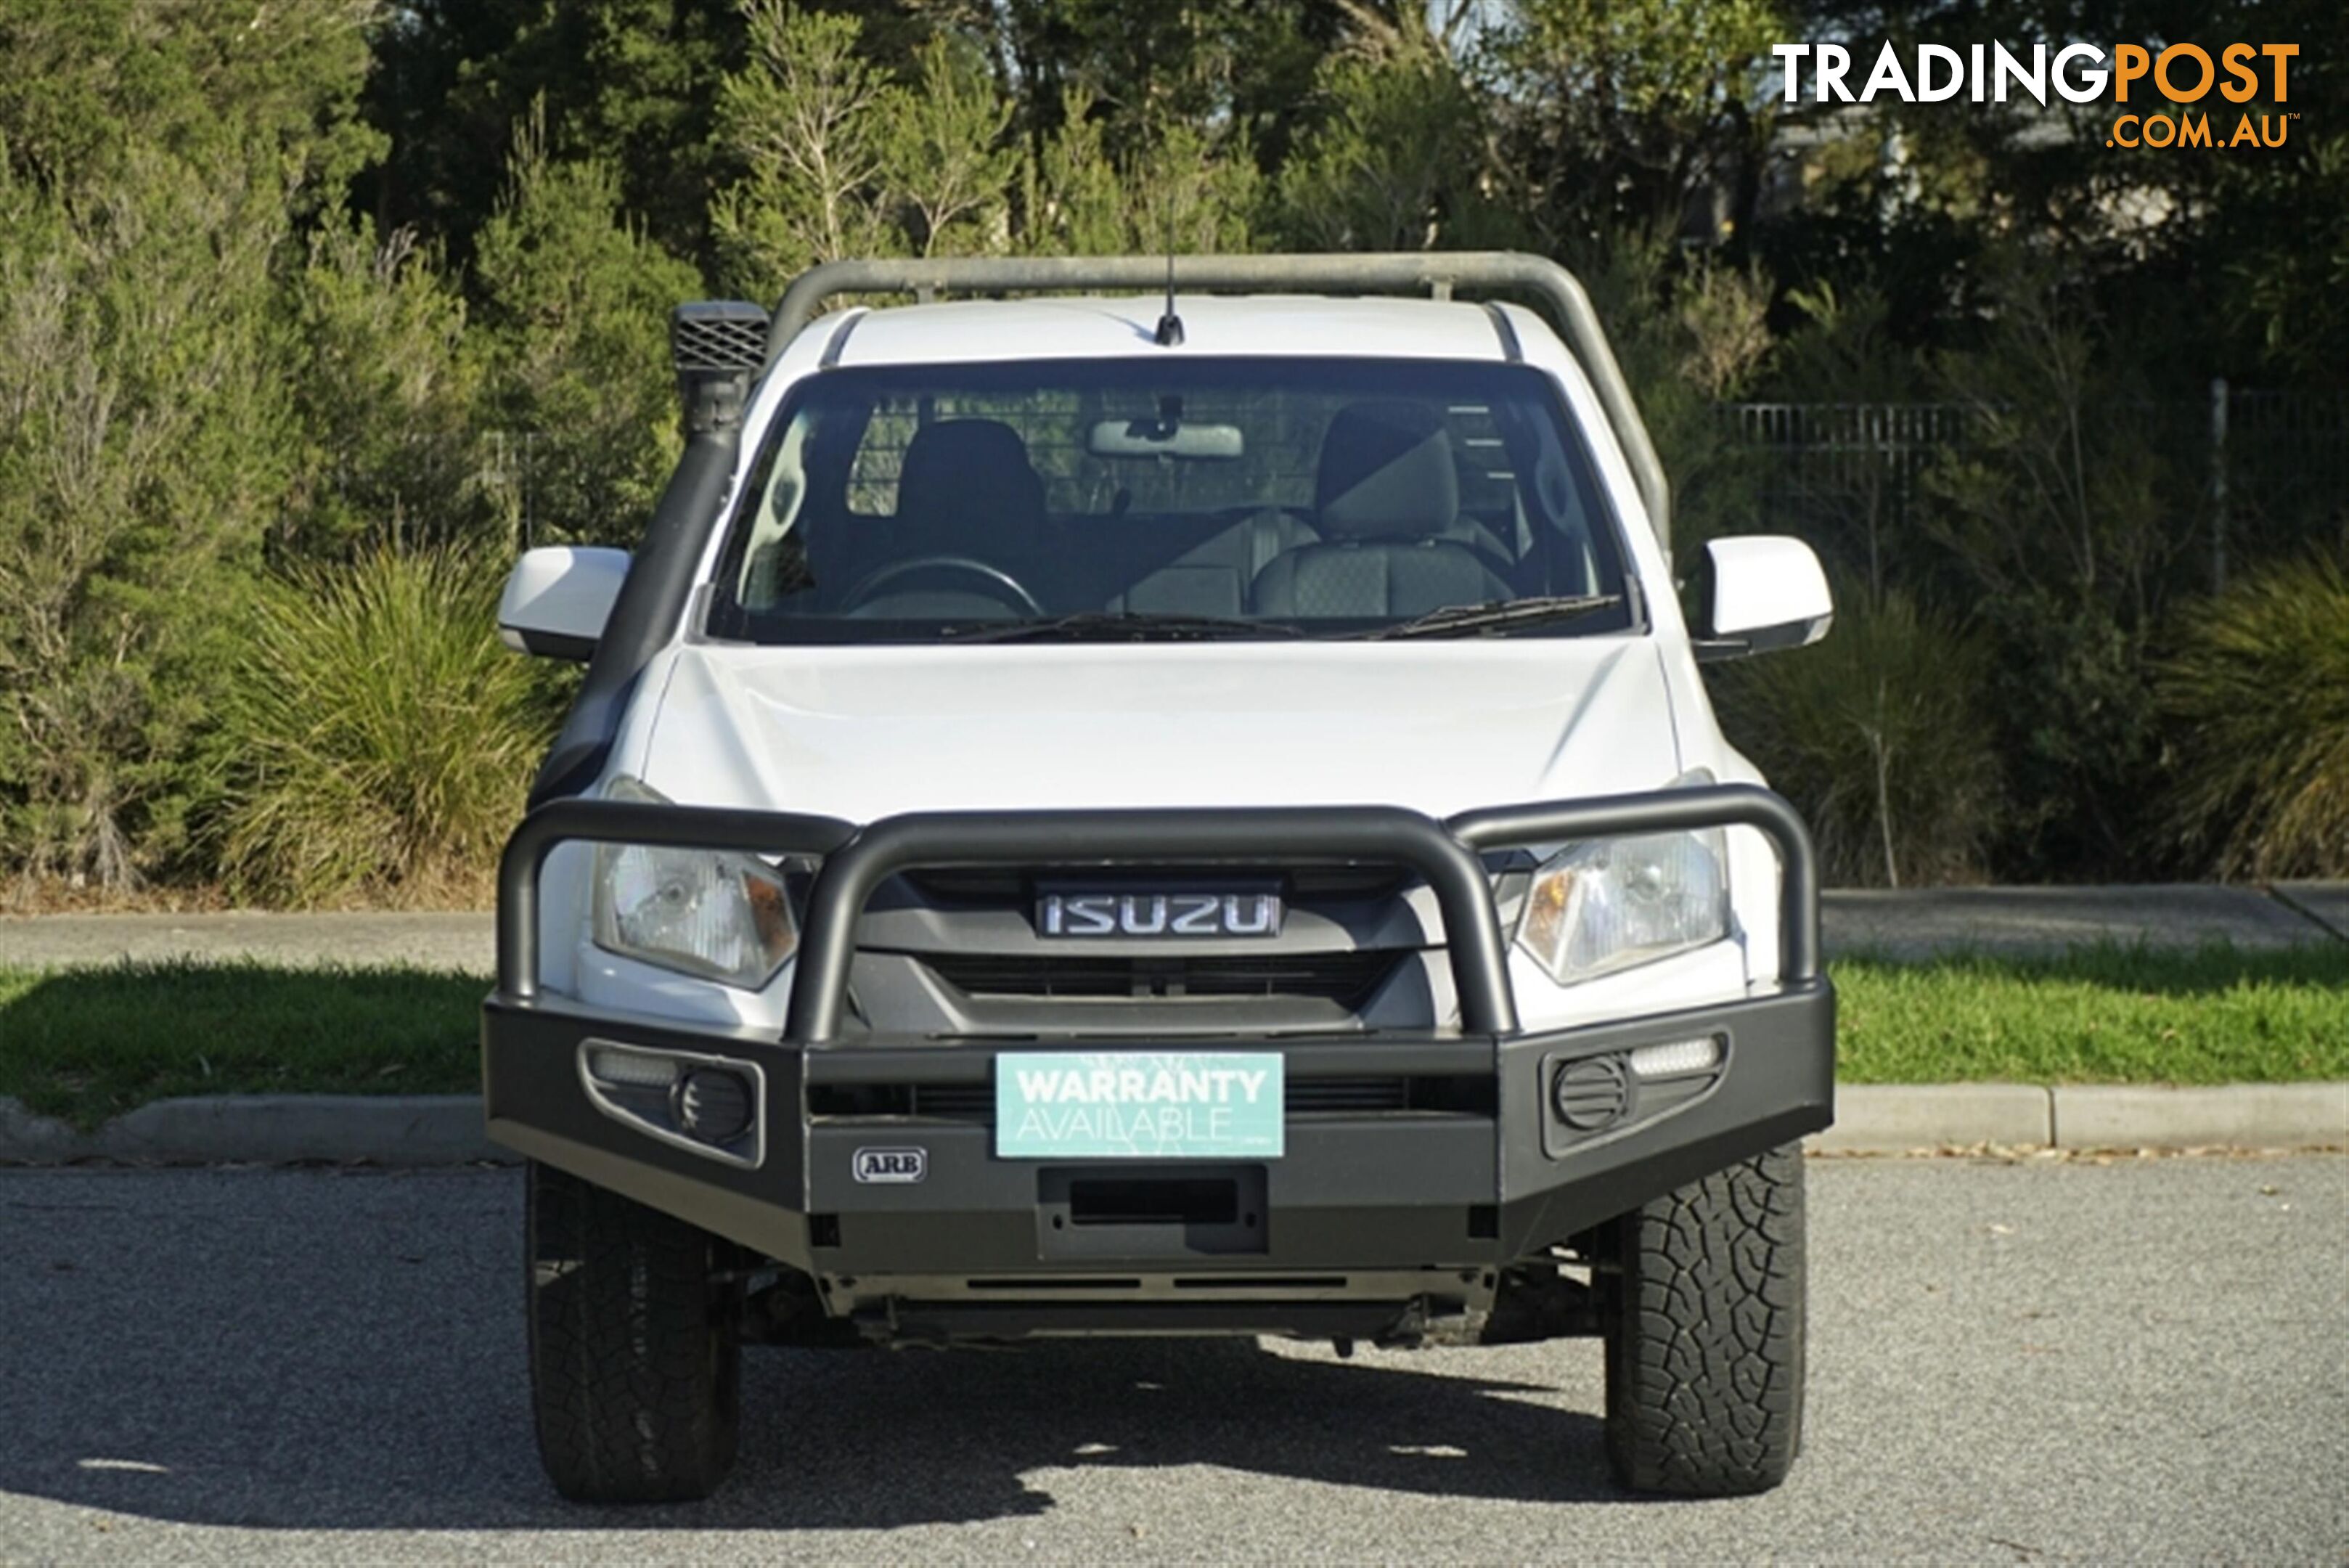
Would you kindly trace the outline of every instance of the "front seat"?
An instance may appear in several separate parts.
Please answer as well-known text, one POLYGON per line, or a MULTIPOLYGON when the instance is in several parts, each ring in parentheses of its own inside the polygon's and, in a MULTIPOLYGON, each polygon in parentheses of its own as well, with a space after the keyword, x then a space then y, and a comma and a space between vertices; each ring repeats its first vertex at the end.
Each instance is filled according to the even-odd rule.
POLYGON ((903 454, 897 489, 894 540, 898 560, 932 556, 962 556, 1005 566, 1032 560, 1039 550, 1045 514, 1044 487, 1016 430, 993 419, 958 419, 926 423, 916 431, 903 454))
POLYGON ((1317 519, 1323 542, 1303 545, 1273 558, 1255 579, 1250 596, 1257 615, 1279 618, 1381 618, 1413 617, 1451 604, 1477 604, 1511 597, 1511 588, 1472 547, 1449 536, 1459 519, 1458 479, 1448 433, 1436 410, 1413 400, 1380 400, 1349 404, 1332 418, 1319 453, 1316 487, 1317 519))

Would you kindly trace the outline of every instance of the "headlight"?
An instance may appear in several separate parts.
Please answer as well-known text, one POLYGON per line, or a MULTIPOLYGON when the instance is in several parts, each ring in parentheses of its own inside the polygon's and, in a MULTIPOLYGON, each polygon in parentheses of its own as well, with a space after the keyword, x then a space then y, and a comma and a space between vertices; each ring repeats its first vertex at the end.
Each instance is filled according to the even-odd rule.
MULTIPOLYGON (((594 898, 594 940, 600 948, 659 966, 752 989, 764 985, 796 950, 799 932, 783 869, 770 866, 754 856, 690 849, 608 845, 597 848, 594 898)), ((614 798, 659 802, 666 798, 634 779, 614 779, 605 793, 614 798)))
POLYGON ((1728 916, 1723 835, 1718 829, 1609 839, 1570 846, 1541 863, 1527 890, 1515 940, 1542 968, 1561 983, 1574 983, 1705 945, 1726 936, 1728 916))

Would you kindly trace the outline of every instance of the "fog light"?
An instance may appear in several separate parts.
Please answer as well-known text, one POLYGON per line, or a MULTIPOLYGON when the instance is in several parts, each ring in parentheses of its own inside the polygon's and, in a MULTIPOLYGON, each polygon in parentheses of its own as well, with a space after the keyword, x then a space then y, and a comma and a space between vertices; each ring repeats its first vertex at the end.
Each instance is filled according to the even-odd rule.
POLYGON ((625 1087, 667 1089, 676 1081, 678 1064, 668 1056, 605 1046, 590 1047, 587 1059, 590 1075, 605 1085, 625 1087))
POLYGON ((752 1125, 753 1106, 750 1085, 740 1075, 720 1069, 698 1068, 686 1075, 674 1093, 674 1109, 679 1127, 693 1137, 713 1143, 729 1143, 740 1137, 752 1125))
POLYGON ((1713 1071, 1722 1060, 1722 1042, 1719 1036, 1705 1037, 1638 1047, 1630 1054, 1631 1074, 1642 1081, 1689 1075, 1713 1071))
POLYGON ((1621 1058, 1611 1054, 1567 1063, 1558 1069, 1553 1084, 1553 1104, 1558 1116, 1570 1128, 1587 1134, 1608 1127, 1622 1116, 1630 1101, 1630 1090, 1621 1058))

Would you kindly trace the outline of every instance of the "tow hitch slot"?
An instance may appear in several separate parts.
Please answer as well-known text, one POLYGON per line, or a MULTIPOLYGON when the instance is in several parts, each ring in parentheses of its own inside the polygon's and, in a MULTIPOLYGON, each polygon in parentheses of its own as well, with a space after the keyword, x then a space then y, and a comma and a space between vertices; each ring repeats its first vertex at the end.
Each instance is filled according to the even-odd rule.
POLYGON ((1049 1167, 1038 1172, 1039 1253, 1043 1258, 1148 1258, 1264 1253, 1267 1250, 1266 1179, 1262 1166, 1175 1167, 1049 1167))
POLYGON ((1237 1184, 1230 1179, 1155 1179, 1088 1178, 1070 1181, 1069 1217, 1071 1225, 1134 1224, 1231 1226, 1239 1220, 1237 1184))

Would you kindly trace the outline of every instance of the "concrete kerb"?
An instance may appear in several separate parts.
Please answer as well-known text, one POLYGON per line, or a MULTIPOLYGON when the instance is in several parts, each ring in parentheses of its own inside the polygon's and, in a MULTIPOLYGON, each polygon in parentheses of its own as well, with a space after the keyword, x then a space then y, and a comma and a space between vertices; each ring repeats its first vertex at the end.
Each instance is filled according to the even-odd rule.
MULTIPOLYGON (((1980 1147, 2085 1148, 2349 1148, 2349 1082, 2182 1088, 2121 1085, 2047 1086, 2010 1084, 1842 1086, 1837 1125, 1807 1146, 1829 1153, 1904 1153, 1980 1147)), ((258 1096, 158 1100, 86 1135, 0 1097, 0 1164, 52 1165, 86 1161, 162 1165, 322 1162, 411 1168, 512 1160, 515 1157, 488 1141, 476 1096, 258 1096)))
POLYGON ((2298 913, 2317 929, 2344 941, 2349 941, 2349 881, 2305 881, 2271 885, 2269 891, 2276 900, 2298 913))
POLYGON ((1826 1152, 1895 1152, 1988 1144, 2013 1147, 2045 1147, 2054 1141, 2050 1090, 2041 1085, 1990 1083, 1913 1085, 1837 1085, 1836 1125, 1810 1140, 1809 1147, 1826 1152))
POLYGON ((2349 1082, 2294 1085, 2241 1084, 2197 1088, 2143 1085, 2068 1085, 2052 1091, 2054 1139, 2057 1147, 2068 1148, 2147 1147, 2340 1147, 2349 1144, 2349 1082))

